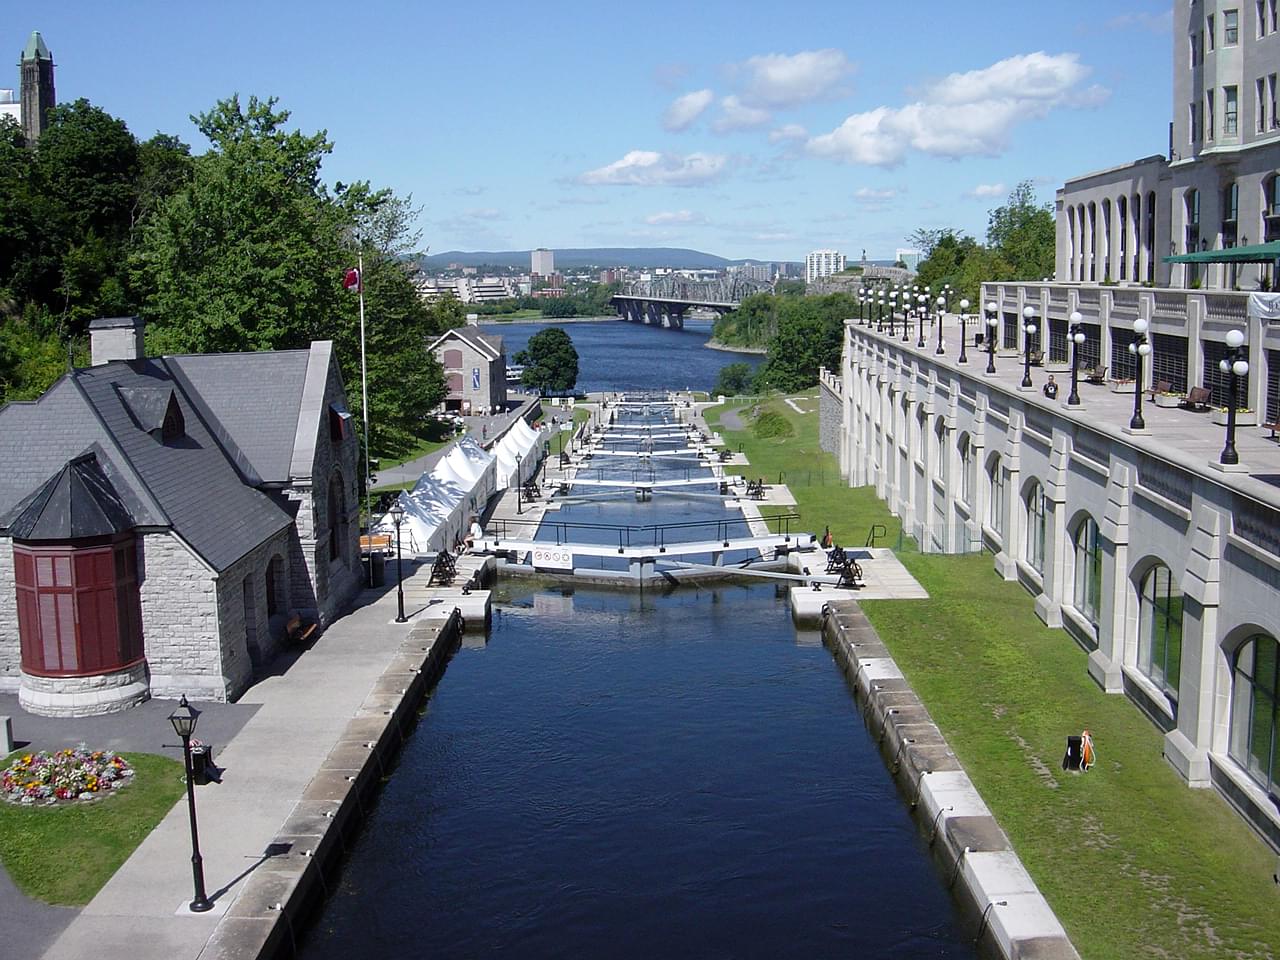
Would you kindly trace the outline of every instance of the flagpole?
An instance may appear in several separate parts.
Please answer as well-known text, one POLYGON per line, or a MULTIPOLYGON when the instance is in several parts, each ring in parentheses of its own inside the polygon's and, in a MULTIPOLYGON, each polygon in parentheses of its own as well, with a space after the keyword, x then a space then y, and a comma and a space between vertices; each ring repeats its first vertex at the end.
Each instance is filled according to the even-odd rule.
MULTIPOLYGON (((366 339, 365 324, 365 307, 363 289, 363 275, 362 242, 357 234, 358 240, 357 290, 358 291, 361 347, 362 403, 365 445, 365 482, 366 528, 371 535, 372 529, 370 457, 370 425, 367 383, 366 339)), ((370 587, 373 585, 373 564, 371 559, 369 566, 370 587)))

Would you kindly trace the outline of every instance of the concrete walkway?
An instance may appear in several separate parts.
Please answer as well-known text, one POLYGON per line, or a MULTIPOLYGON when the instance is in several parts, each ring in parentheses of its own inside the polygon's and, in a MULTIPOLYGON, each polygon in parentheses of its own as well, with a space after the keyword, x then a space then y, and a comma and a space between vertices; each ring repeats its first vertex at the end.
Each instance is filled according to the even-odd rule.
POLYGON ((272 855, 269 846, 317 771, 408 635, 410 625, 395 625, 395 587, 364 593, 357 608, 336 622, 282 674, 266 678, 247 693, 237 706, 255 707, 242 728, 214 757, 223 771, 223 782, 196 788, 207 893, 215 902, 215 910, 198 916, 185 909, 191 897, 190 842, 186 803, 179 802, 99 893, 65 928, 43 956, 49 960, 79 960, 102 957, 128 957, 132 960, 183 960, 200 957, 222 914, 239 893, 246 878, 272 855))

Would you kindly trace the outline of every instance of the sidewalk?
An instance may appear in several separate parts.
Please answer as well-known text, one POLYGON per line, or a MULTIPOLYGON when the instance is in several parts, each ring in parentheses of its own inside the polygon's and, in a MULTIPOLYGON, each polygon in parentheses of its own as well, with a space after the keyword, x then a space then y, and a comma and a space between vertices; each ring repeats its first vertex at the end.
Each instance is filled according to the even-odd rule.
POLYGON ((356 608, 334 624, 281 675, 268 677, 249 690, 236 706, 257 706, 243 727, 214 758, 223 771, 223 783, 198 787, 196 793, 206 887, 216 909, 204 914, 192 914, 185 908, 192 895, 190 836, 186 803, 179 802, 92 901, 72 921, 43 956, 49 960, 128 956, 133 960, 183 960, 200 957, 219 920, 253 871, 273 854, 269 846, 350 721, 398 651, 411 626, 395 624, 395 589, 364 592, 356 608))

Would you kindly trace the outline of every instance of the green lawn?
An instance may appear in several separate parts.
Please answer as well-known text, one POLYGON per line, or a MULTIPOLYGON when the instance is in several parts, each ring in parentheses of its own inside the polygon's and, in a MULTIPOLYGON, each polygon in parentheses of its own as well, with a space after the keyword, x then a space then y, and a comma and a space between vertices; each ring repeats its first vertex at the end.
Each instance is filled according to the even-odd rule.
POLYGON ((452 426, 439 421, 435 421, 427 425, 419 436, 412 443, 378 459, 376 470, 385 470, 400 466, 405 463, 426 455, 445 446, 453 440, 455 435, 452 426))
MULTIPOLYGON (((572 431, 558 431, 550 442, 550 451, 552 455, 559 455, 568 445, 572 431)), ((576 405, 573 412, 573 423, 575 432, 579 425, 587 421, 592 414, 589 410, 576 405)), ((544 407, 544 418, 548 419, 552 415, 561 416, 564 408, 544 407)))
POLYGON ((19 889, 33 898, 60 905, 84 905, 92 898, 184 793, 182 764, 169 758, 146 754, 124 754, 135 770, 134 781, 111 796, 92 803, 50 807, 27 807, 0 802, 0 860, 19 889))
MULTIPOLYGON (((1271 878, 1277 858, 1212 790, 1189 790, 1161 756, 1162 735, 1125 697, 1105 695, 1086 674, 1086 655, 1064 631, 1046 629, 1033 612, 1033 599, 1024 589, 995 575, 989 555, 941 556, 906 549, 900 559, 931 594, 928 601, 867 601, 862 606, 954 749, 1084 958, 1191 958, 1280 956, 1280 894, 1271 878), (1067 774, 1059 768, 1067 735, 1091 730, 1099 763, 1086 775, 1067 774)), ((749 431, 725 434, 751 458, 750 475, 786 473, 807 530, 829 523, 838 542, 862 544, 872 523, 885 524, 892 546, 901 528, 869 488, 851 490, 832 485, 833 458, 817 449, 816 413, 801 417, 780 401, 764 405, 791 419, 796 435, 779 441, 754 440, 749 431)))

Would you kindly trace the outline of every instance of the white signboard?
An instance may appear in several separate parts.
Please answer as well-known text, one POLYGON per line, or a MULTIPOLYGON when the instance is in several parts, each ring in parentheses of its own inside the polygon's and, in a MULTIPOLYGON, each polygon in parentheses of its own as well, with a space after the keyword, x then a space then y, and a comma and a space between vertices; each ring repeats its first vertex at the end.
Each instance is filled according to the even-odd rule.
POLYGON ((548 545, 535 547, 530 551, 532 558, 532 563, 535 568, 563 570, 573 570, 572 552, 570 548, 561 546, 548 545))
POLYGON ((472 369, 472 390, 480 390, 480 385, 481 373, 480 368, 477 367, 472 369))

